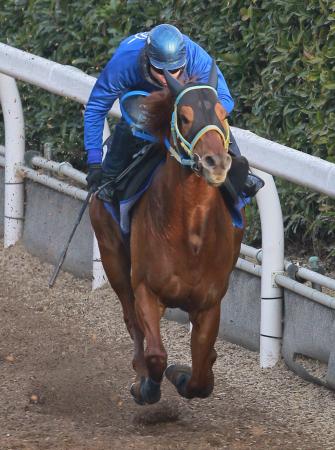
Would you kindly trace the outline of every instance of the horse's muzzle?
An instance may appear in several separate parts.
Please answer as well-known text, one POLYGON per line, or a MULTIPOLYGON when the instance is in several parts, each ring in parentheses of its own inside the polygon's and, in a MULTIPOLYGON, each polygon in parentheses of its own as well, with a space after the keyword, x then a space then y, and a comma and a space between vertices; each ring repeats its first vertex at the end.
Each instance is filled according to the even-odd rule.
POLYGON ((197 165, 202 176, 206 179, 207 183, 215 187, 220 186, 225 180, 228 172, 231 166, 232 160, 231 156, 228 154, 219 154, 219 155, 210 153, 212 154, 206 154, 197 160, 197 165))

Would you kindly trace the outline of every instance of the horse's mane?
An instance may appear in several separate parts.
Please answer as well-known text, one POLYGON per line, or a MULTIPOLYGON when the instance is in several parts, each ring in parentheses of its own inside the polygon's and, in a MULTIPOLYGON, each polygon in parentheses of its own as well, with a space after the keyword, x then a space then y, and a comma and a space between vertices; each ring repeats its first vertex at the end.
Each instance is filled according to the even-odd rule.
POLYGON ((158 138, 161 143, 163 143, 165 137, 168 137, 170 132, 170 122, 173 110, 173 99, 171 93, 168 88, 162 90, 154 92, 144 100, 145 110, 145 128, 153 135, 158 138))

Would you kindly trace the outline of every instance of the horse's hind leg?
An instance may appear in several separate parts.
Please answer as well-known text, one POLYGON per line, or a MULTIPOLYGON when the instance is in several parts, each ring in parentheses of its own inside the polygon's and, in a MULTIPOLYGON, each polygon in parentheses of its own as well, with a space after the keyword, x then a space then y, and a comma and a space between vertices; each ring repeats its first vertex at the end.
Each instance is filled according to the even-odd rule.
POLYGON ((124 318, 127 328, 134 342, 134 352, 133 365, 134 369, 140 378, 147 375, 147 370, 144 358, 144 349, 143 344, 144 336, 138 323, 135 312, 134 303, 134 296, 130 280, 130 262, 117 225, 105 209, 102 202, 94 197, 90 205, 90 216, 92 225, 98 241, 102 263, 110 284, 120 300, 122 305, 124 318))
POLYGON ((160 307, 157 297, 143 282, 135 288, 135 304, 137 316, 145 336, 146 342, 145 359, 148 372, 148 377, 142 379, 140 383, 135 383, 132 387, 132 394, 137 402, 142 403, 154 403, 160 400, 160 384, 167 365, 167 355, 163 345, 160 333, 160 319, 165 309, 160 307))
POLYGON ((217 305, 207 310, 201 311, 191 315, 191 320, 193 324, 191 342, 192 364, 192 371, 188 366, 170 365, 166 371, 167 378, 174 384, 181 395, 187 398, 199 397, 203 398, 207 397, 212 393, 214 385, 214 377, 212 368, 217 356, 214 346, 218 332, 220 320, 220 302, 217 305))

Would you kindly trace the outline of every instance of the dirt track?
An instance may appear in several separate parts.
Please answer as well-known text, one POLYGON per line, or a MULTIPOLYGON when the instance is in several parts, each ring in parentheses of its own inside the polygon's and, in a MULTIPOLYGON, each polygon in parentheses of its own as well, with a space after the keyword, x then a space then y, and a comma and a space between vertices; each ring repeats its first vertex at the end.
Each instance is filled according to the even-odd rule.
MULTIPOLYGON (((258 355, 233 345, 219 341, 216 346, 219 357, 215 365, 216 387, 210 399, 188 401, 178 396, 172 386, 165 379, 162 391, 162 400, 155 406, 138 407, 130 397, 129 390, 133 377, 131 366, 132 346, 124 326, 119 304, 109 287, 91 294, 89 282, 78 280, 62 272, 53 291, 46 287, 51 268, 25 252, 20 245, 3 251, 0 240, 0 251, 3 267, 0 285, 0 449, 98 449, 212 449, 217 448, 240 449, 335 449, 335 396, 332 392, 306 383, 292 373, 282 364, 271 370, 261 370, 258 366, 258 355)), ((163 320, 162 327, 170 362, 189 360, 189 336, 185 327, 163 320)))

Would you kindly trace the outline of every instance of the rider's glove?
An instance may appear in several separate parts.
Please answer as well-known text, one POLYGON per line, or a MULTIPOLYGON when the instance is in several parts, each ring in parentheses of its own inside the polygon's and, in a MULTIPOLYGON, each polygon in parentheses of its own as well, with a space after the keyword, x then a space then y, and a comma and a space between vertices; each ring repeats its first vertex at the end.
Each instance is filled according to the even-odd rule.
POLYGON ((87 186, 89 190, 94 192, 100 187, 102 179, 102 168, 101 164, 89 164, 88 174, 86 178, 87 184, 87 186))

